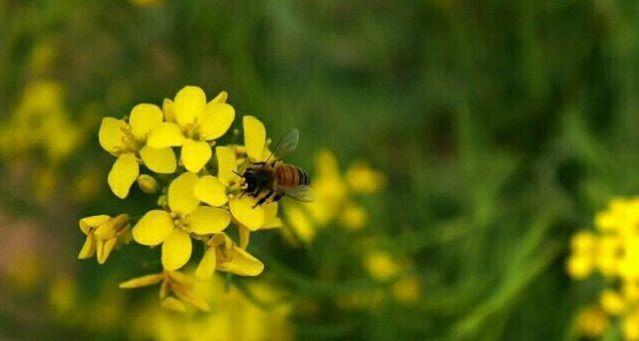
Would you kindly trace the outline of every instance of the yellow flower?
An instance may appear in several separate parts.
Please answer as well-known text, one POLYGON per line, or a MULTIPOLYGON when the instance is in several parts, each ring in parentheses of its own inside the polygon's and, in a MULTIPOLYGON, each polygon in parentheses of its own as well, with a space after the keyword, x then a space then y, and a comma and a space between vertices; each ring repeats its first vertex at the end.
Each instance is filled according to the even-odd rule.
POLYGON ((623 297, 618 293, 612 290, 608 289, 603 291, 600 297, 600 304, 603 310, 607 313, 611 315, 619 315, 623 313, 626 307, 626 304, 623 297))
POLYGON ((168 190, 168 211, 162 210, 152 210, 145 214, 135 226, 132 232, 134 240, 140 244, 150 246, 162 245, 162 264, 166 270, 177 270, 186 264, 190 258, 192 250, 190 233, 200 236, 218 233, 224 230, 230 223, 231 217, 228 211, 220 208, 205 206, 200 206, 200 201, 194 196, 194 187, 199 177, 191 172, 185 172, 170 183, 168 190))
POLYGON ((385 184, 386 179, 381 172, 371 169, 368 164, 362 161, 355 161, 346 172, 346 179, 351 190, 355 193, 370 194, 378 192, 385 184))
POLYGON ((87 237, 85 242, 78 256, 79 260, 89 258, 96 254, 98 263, 103 264, 106 260, 117 243, 119 237, 127 238, 129 227, 129 216, 125 214, 121 214, 113 218, 107 215, 100 215, 87 217, 80 220, 79 225, 81 230, 87 237))
POLYGON ((375 279, 381 281, 385 281, 389 280, 398 275, 401 269, 399 264, 393 260, 392 256, 386 252, 382 251, 373 251, 366 255, 364 262, 364 266, 371 276, 375 279))
POLYGON ((584 309, 580 312, 577 318, 577 326, 581 335, 588 337, 598 337, 603 335, 608 327, 609 323, 608 317, 606 315, 602 310, 596 307, 592 307, 584 309))
POLYGON ((138 104, 132 109, 128 121, 107 117, 103 119, 99 132, 99 141, 104 150, 117 157, 108 176, 108 183, 114 194, 122 199, 127 197, 131 186, 136 180, 139 174, 139 163, 143 163, 151 170, 157 173, 168 174, 175 172, 177 164, 173 150, 169 147, 152 147, 147 144, 147 137, 153 129, 163 124, 163 112, 158 106, 151 104, 138 104))
POLYGON ((420 295, 420 285, 418 280, 416 277, 408 276, 400 279, 393 283, 392 290, 393 296, 399 301, 405 303, 415 303, 419 299, 420 295))
POLYGON ((206 103, 206 95, 201 88, 193 86, 186 86, 178 92, 173 102, 165 99, 164 112, 167 122, 162 123, 152 129, 148 141, 149 147, 158 148, 181 147, 181 160, 187 170, 197 174, 211 158, 212 152, 210 142, 224 135, 234 120, 235 114, 234 108, 225 102, 227 97, 226 92, 222 92, 210 102, 206 103))
POLYGON ((211 278, 215 270, 233 273, 242 276, 257 276, 263 271, 264 267, 263 263, 238 246, 227 236, 223 233, 218 233, 213 238, 208 241, 206 250, 203 257, 198 266, 196 272, 196 278, 203 280, 207 280, 211 278))
POLYGON ((132 289, 154 285, 162 283, 160 287, 159 296, 163 308, 180 312, 186 311, 185 303, 203 311, 207 311, 210 309, 208 304, 201 298, 193 292, 193 280, 189 277, 177 271, 163 271, 162 273, 146 275, 126 281, 118 286, 123 289, 132 289))
POLYGON ((204 340, 231 341, 255 341, 274 340, 283 341, 292 340, 294 335, 289 316, 291 308, 289 303, 282 303, 285 296, 263 281, 253 281, 245 284, 245 290, 249 290, 253 298, 269 306, 266 309, 257 304, 242 291, 234 286, 226 288, 226 281, 220 276, 216 276, 210 281, 205 282, 195 281, 193 292, 210 304, 211 312, 207 314, 199 314, 189 311, 185 314, 175 314, 165 309, 158 308, 154 302, 148 303, 133 311, 133 319, 131 325, 131 339, 149 339, 163 341, 173 341, 177 340, 188 341, 204 340))
POLYGON ((236 157, 236 153, 233 147, 221 147, 216 147, 216 155, 218 166, 218 176, 205 175, 199 178, 194 190, 195 195, 199 200, 212 206, 219 207, 228 204, 229 209, 235 221, 241 228, 245 228, 252 232, 261 229, 281 227, 281 221, 277 217, 278 203, 274 202, 263 205, 256 206, 257 200, 247 195, 240 195, 243 191, 242 184, 242 178, 237 175, 238 169, 238 161, 236 157))

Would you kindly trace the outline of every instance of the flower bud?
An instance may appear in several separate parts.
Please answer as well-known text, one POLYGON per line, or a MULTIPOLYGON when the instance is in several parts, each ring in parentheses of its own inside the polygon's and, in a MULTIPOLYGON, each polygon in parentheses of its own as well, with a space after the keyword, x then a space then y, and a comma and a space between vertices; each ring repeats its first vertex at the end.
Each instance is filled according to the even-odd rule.
POLYGON ((145 193, 149 194, 153 194, 157 193, 159 189, 159 185, 156 179, 151 176, 146 174, 141 174, 137 179, 137 183, 140 189, 145 193))

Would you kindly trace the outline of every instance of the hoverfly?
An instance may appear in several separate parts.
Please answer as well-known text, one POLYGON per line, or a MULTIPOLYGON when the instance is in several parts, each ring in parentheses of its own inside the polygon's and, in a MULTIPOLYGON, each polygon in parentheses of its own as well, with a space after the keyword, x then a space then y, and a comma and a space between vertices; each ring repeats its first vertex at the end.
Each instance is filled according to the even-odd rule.
POLYGON ((299 139, 299 133, 298 129, 294 129, 286 134, 278 141, 269 157, 265 161, 257 162, 249 161, 243 172, 237 174, 243 178, 244 186, 244 191, 242 195, 247 194, 255 199, 259 198, 254 207, 264 204, 267 200, 271 199, 271 202, 277 202, 284 196, 288 196, 296 200, 303 202, 310 202, 314 199, 310 186, 310 178, 307 172, 301 168, 293 165, 284 163, 280 159, 283 155, 296 149, 299 139))

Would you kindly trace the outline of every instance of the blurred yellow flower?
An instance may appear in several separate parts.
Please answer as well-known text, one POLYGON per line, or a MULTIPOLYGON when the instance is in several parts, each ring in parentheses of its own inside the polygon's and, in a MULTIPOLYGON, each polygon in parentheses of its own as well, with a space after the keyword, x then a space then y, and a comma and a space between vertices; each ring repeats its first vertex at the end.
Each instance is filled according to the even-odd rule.
POLYGON ((581 311, 577 319, 577 326, 579 331, 581 335, 592 338, 602 336, 605 332, 609 325, 609 321, 605 313, 600 309, 596 307, 590 307, 581 311))
POLYGON ((364 260, 364 267, 374 279, 381 281, 387 281, 397 276, 400 272, 400 265, 395 262, 390 254, 386 252, 377 250, 371 252, 367 254, 364 260))
POLYGON ((341 172, 335 154, 328 150, 322 150, 315 156, 315 170, 311 184, 315 198, 313 202, 303 205, 288 205, 285 211, 287 222, 298 238, 307 243, 313 240, 317 229, 325 226, 335 221, 344 228, 355 231, 364 228, 368 221, 368 213, 364 207, 356 201, 355 195, 370 195, 382 189, 385 185, 386 179, 382 173, 372 169, 363 161, 355 161, 346 171, 344 176, 341 172))
POLYGON ((108 182, 111 189, 116 196, 122 199, 127 197, 131 186, 136 180, 139 174, 139 163, 143 163, 151 170, 157 173, 166 174, 175 172, 177 165, 174 153, 170 147, 156 148, 147 145, 147 135, 156 127, 163 123, 163 112, 158 106, 151 104, 138 104, 132 109, 128 121, 107 117, 103 119, 99 132, 99 141, 102 148, 117 157, 108 176, 108 182))
POLYGON ((81 231, 87 236, 86 240, 78 256, 79 260, 89 258, 96 254, 98 263, 102 264, 105 262, 118 241, 118 237, 128 239, 129 226, 129 216, 125 214, 121 214, 113 218, 107 215, 100 215, 87 217, 80 220, 79 223, 81 231))
POLYGON ((263 282, 249 283, 246 288, 251 291, 251 295, 267 306, 261 306, 249 298, 241 291, 233 286, 225 290, 224 280, 216 276, 209 282, 194 282, 194 292, 211 306, 211 312, 207 314, 197 314, 193 313, 175 314, 165 309, 158 309, 156 305, 148 304, 135 311, 134 321, 131 332, 132 337, 138 339, 150 339, 163 341, 218 340, 239 340, 248 341, 271 340, 285 341, 293 339, 293 327, 288 318, 291 309, 289 304, 282 303, 282 294, 263 282))
POLYGON ((162 264, 166 270, 177 270, 186 264, 190 258, 192 250, 191 233, 201 236, 219 233, 229 225, 231 217, 229 212, 220 208, 205 206, 200 206, 200 201, 194 196, 194 187, 198 180, 198 176, 186 171, 170 183, 168 191, 168 210, 152 210, 145 214, 135 226, 132 231, 133 239, 140 244, 150 246, 162 245, 162 264))
POLYGON ((62 85, 52 80, 38 80, 28 83, 17 106, 8 119, 0 125, 0 152, 5 158, 19 156, 29 151, 43 151, 48 160, 53 163, 57 163, 79 147, 82 137, 82 130, 70 118, 64 103, 64 93, 62 85))
POLYGON ((603 276, 606 280, 600 294, 598 307, 590 308, 582 313, 579 318, 583 334, 591 337, 601 335, 610 324, 609 319, 618 319, 622 321, 621 327, 626 339, 634 339, 639 338, 639 284, 639 198, 624 199, 616 198, 610 202, 607 208, 597 213, 595 220, 596 231, 581 231, 574 234, 571 240, 571 253, 566 264, 567 271, 574 279, 583 280, 597 272, 603 276))
POLYGON ((210 159, 212 155, 210 142, 224 135, 231 125, 235 116, 235 111, 233 107, 225 102, 228 96, 226 92, 221 92, 207 104, 205 92, 200 88, 195 86, 186 86, 178 92, 173 102, 165 99, 164 112, 166 121, 152 128, 148 141, 150 147, 160 149, 175 147, 181 147, 181 160, 187 170, 194 173, 198 173, 210 159))

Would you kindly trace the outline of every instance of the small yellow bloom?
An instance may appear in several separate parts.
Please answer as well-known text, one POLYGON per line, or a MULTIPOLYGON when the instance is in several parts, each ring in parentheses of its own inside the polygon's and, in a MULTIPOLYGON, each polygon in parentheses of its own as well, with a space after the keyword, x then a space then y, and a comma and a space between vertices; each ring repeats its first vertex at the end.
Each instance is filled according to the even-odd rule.
POLYGON ((596 307, 587 308, 580 312, 577 318, 577 324, 580 334, 589 337, 597 337, 602 336, 605 332, 609 325, 609 320, 605 313, 600 309, 596 307))
POLYGON ((386 179, 381 172, 371 169, 368 164, 362 161, 355 161, 348 169, 346 172, 346 179, 351 190, 355 193, 370 194, 378 192, 385 184, 386 179))
POLYGON ((162 301, 161 306, 167 309, 182 312, 186 311, 185 303, 203 311, 207 311, 210 309, 208 304, 201 298, 193 293, 193 282, 191 278, 177 271, 165 271, 161 273, 146 275, 123 282, 118 286, 123 289, 131 289, 155 285, 161 283, 159 296, 162 301))
POLYGON ((106 260, 117 243, 119 238, 127 234, 129 229, 129 216, 125 214, 121 214, 113 218, 107 215, 102 215, 92 216, 81 219, 79 223, 81 231, 87 236, 86 240, 79 254, 78 259, 84 259, 89 258, 96 254, 98 263, 103 264, 106 260))
POLYGON ((578 279, 582 279, 588 277, 592 273, 593 269, 593 262, 591 257, 587 255, 578 255, 572 255, 568 260, 566 264, 566 268, 571 277, 578 279))
POLYGON ((228 211, 220 208, 205 206, 200 206, 200 201, 194 196, 194 187, 198 180, 198 176, 188 172, 182 174, 169 185, 168 194, 168 210, 152 210, 145 214, 135 226, 132 231, 134 240, 140 244, 150 246, 162 245, 162 264, 166 270, 177 270, 186 264, 191 257, 192 247, 190 233, 200 236, 215 234, 224 230, 230 223, 231 217, 228 211))
POLYGON ((263 271, 264 267, 263 263, 238 246, 227 236, 223 233, 217 233, 207 244, 208 246, 202 259, 200 262, 196 271, 196 277, 201 280, 207 280, 211 278, 215 270, 227 272, 242 276, 257 276, 263 271))
POLYGON ((247 227, 251 231, 268 228, 272 228, 281 226, 281 221, 277 218, 278 202, 269 203, 264 205, 256 206, 257 200, 247 195, 242 195, 243 190, 241 181, 243 179, 234 173, 238 171, 238 164, 235 151, 232 147, 216 147, 216 154, 218 165, 218 177, 208 175, 200 177, 195 185, 194 192, 196 198, 203 202, 215 207, 219 207, 228 204, 229 209, 234 219, 239 225, 247 227))
POLYGON ((108 152, 117 157, 108 177, 108 182, 114 194, 122 199, 128 196, 131 185, 135 182, 139 174, 139 162, 143 164, 155 173, 168 174, 175 172, 177 164, 173 150, 169 147, 152 147, 147 144, 147 138, 151 131, 163 123, 163 112, 158 106, 150 104, 138 104, 131 111, 128 122, 109 117, 103 118, 99 133, 99 143, 108 152))
POLYGON ((375 279, 381 281, 387 281, 397 276, 401 270, 400 265, 395 262, 390 254, 384 251, 373 251, 366 255, 364 262, 364 266, 371 276, 375 279))
POLYGON ((400 279, 393 283, 392 290, 393 296, 399 301, 405 303, 414 303, 419 300, 420 294, 420 283, 416 277, 409 276, 400 279))
POLYGON ((626 303, 621 295, 613 290, 608 289, 603 291, 600 297, 600 302, 601 306, 605 312, 611 315, 619 315, 623 313, 626 307, 626 303))
POLYGON ((221 93, 207 104, 205 92, 200 88, 195 86, 186 86, 178 92, 173 102, 166 100, 164 106, 164 113, 166 121, 153 128, 148 139, 149 147, 158 148, 181 147, 181 160, 187 170, 194 173, 198 173, 210 159, 212 155, 210 142, 224 135, 231 125, 235 117, 235 111, 233 107, 225 102, 227 97, 226 91, 221 93))

